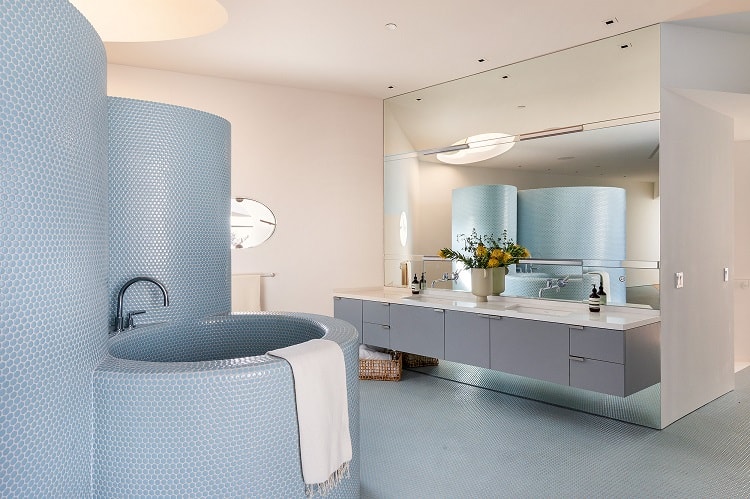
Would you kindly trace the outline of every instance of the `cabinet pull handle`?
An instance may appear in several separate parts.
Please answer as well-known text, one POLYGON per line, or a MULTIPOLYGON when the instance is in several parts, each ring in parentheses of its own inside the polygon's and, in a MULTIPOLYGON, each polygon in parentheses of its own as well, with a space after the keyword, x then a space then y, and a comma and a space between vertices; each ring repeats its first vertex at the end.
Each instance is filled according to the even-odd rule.
POLYGON ((582 330, 584 329, 584 326, 576 325, 569 325, 570 330, 571 329, 582 330))
POLYGON ((503 319, 503 316, 490 316, 488 317, 492 320, 499 320, 503 319))
POLYGON ((387 307, 388 305, 389 307, 389 303, 385 302, 387 303, 382 303, 380 304, 387 307))
POLYGON ((487 319, 491 319, 493 316, 488 315, 484 314, 479 314, 478 317, 479 317, 487 319))
POLYGON ((434 312, 442 313, 445 311, 442 309, 433 309, 434 312))
POLYGON ((342 298, 337 296, 333 298, 335 299, 333 300, 341 300, 342 298))
POLYGON ((585 362, 585 358, 574 356, 569 356, 569 359, 578 362, 585 362))
POLYGON ((382 325, 382 328, 385 329, 390 329, 390 326, 388 325, 382 325))

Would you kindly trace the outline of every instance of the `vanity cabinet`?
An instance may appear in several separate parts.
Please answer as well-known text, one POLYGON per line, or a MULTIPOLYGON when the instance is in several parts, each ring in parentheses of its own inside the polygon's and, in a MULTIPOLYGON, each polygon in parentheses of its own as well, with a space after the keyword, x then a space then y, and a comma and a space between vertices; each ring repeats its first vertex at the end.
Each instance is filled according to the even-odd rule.
POLYGON ((569 367, 570 371, 570 386, 603 393, 624 397, 637 392, 660 381, 659 326, 652 324, 622 331, 579 326, 571 326, 569 331, 570 343, 569 367))
POLYGON ((486 368, 490 368, 490 316, 474 313, 445 310, 445 360, 486 368))
POLYGON ((490 369, 565 385, 569 385, 569 350, 568 325, 555 323, 504 317, 493 317, 490 321, 490 369))
POLYGON ((361 342, 364 344, 374 346, 385 348, 392 348, 390 337, 390 309, 391 307, 389 303, 370 301, 363 301, 362 310, 363 329, 361 342))
POLYGON ((362 343, 363 329, 363 304, 362 300, 356 299, 338 297, 334 297, 334 317, 350 323, 357 329, 359 336, 359 342, 362 343))
POLYGON ((660 382, 660 323, 656 323, 625 329, 608 329, 481 313, 480 309, 463 311, 446 308, 339 297, 334 297, 334 317, 348 321, 360 331, 360 342, 369 345, 442 359, 606 394, 625 397, 660 382))
POLYGON ((445 359, 445 328, 444 321, 445 311, 440 308, 419 307, 396 304, 390 306, 390 349, 402 351, 441 359, 445 359))

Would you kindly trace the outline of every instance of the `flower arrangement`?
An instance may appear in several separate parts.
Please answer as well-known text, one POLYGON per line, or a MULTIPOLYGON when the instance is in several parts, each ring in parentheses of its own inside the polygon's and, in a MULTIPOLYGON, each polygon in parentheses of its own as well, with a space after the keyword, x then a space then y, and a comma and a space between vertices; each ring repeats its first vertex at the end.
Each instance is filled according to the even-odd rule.
POLYGON ((516 243, 507 237, 507 230, 503 230, 501 237, 496 239, 493 235, 479 235, 474 227, 470 235, 461 234, 457 236, 457 241, 463 241, 463 253, 449 248, 442 248, 438 254, 441 258, 462 262, 466 268, 487 268, 506 267, 516 263, 520 260, 531 256, 528 249, 516 243))

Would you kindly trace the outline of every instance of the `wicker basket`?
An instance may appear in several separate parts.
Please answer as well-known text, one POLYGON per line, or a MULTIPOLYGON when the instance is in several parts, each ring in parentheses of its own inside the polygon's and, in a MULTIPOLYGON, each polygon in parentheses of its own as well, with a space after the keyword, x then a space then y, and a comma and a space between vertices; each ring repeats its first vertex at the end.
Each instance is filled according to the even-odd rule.
POLYGON ((402 372, 402 354, 399 352, 392 352, 392 360, 359 359, 359 379, 365 380, 400 381, 402 372))
POLYGON ((403 353, 403 359, 402 363, 403 367, 410 368, 432 366, 437 366, 439 362, 439 359, 405 352, 401 352, 403 353))

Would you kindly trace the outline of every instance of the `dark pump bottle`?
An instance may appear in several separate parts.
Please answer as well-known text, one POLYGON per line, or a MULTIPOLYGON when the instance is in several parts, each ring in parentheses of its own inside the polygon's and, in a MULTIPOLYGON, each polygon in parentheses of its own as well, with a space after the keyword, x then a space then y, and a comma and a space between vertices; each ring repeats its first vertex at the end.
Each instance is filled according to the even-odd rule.
POLYGON ((414 277, 411 283, 411 290, 412 294, 419 294, 419 290, 420 286, 419 281, 417 277, 417 274, 414 274, 414 277))
POLYGON ((422 291, 426 289, 427 285, 426 278, 425 279, 425 275, 424 271, 421 275, 421 278, 419 282, 419 287, 420 291, 422 291))
POLYGON ((603 288, 603 284, 600 283, 597 293, 599 295, 600 301, 600 305, 606 305, 607 303, 607 295, 604 290, 603 288))
POLYGON ((596 286, 594 284, 592 287, 592 291, 589 297, 588 304, 589 302, 589 312, 600 312, 600 298, 597 292, 596 286))

